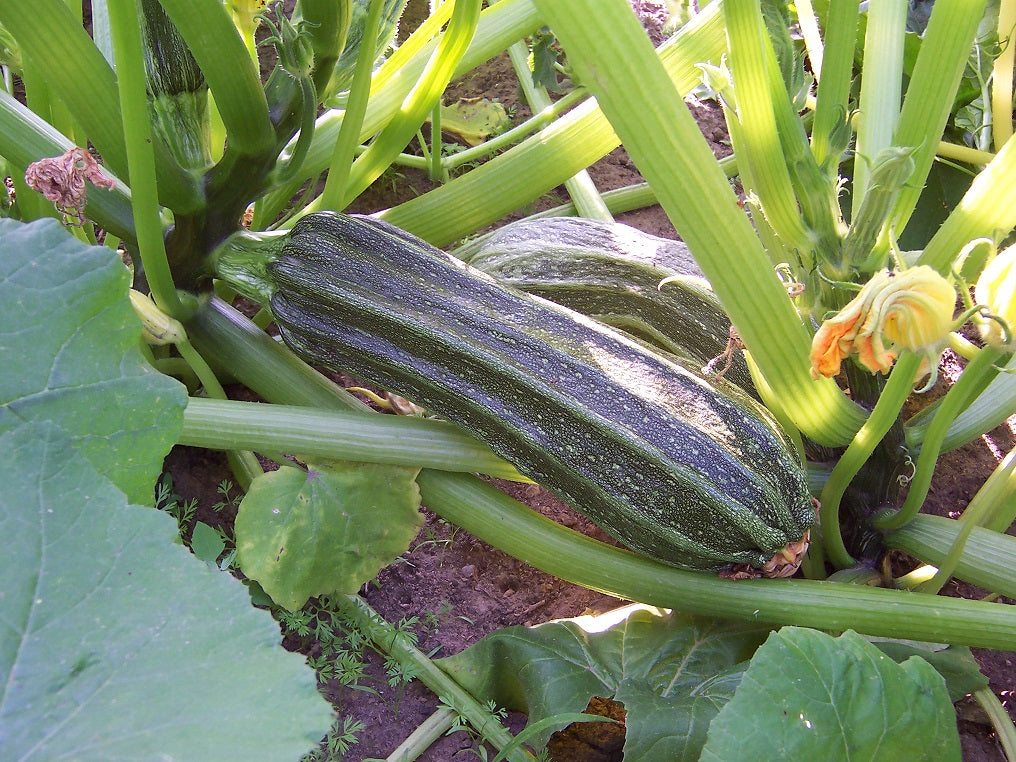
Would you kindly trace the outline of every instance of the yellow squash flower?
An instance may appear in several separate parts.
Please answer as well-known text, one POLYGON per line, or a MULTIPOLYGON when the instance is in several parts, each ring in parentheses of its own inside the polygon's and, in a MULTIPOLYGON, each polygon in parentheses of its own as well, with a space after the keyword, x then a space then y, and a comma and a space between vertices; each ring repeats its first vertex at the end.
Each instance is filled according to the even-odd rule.
POLYGON ((872 372, 888 372, 900 351, 924 352, 929 361, 937 358, 951 329, 956 293, 950 282, 929 266, 919 266, 900 271, 881 271, 865 284, 855 298, 837 314, 824 322, 814 337, 811 352, 812 374, 814 378, 835 376, 839 371, 842 360, 855 354, 859 363, 872 372))
MULTIPOLYGON (((992 314, 1004 321, 1010 332, 1016 330, 1016 246, 1011 246, 995 256, 983 270, 975 286, 975 298, 977 303, 987 307, 992 314)), ((986 320, 981 327, 982 338, 988 343, 1000 348, 1005 348, 1006 344, 1005 334, 1000 323, 994 320, 986 320)), ((1013 342, 1010 334, 1010 350, 1013 342)))

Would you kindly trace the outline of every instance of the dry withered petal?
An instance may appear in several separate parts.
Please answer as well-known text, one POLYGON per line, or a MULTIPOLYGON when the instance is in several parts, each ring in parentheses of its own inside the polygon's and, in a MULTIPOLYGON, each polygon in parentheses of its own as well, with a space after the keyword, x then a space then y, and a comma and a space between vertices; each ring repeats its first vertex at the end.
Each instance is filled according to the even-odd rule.
POLYGON ((29 165, 26 170, 25 181, 28 186, 40 193, 63 213, 65 222, 72 216, 78 225, 83 225, 85 221, 83 213, 85 203, 86 181, 97 187, 111 189, 115 187, 116 181, 102 173, 100 166, 86 150, 80 147, 73 147, 60 156, 43 158, 29 165))

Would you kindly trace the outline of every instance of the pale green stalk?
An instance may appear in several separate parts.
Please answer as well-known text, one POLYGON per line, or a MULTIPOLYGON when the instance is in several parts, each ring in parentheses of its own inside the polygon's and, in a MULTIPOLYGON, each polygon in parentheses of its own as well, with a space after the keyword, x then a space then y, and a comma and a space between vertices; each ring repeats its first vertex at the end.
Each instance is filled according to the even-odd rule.
MULTIPOLYGON (((565 181, 565 187, 576 208, 578 216, 612 222, 613 218, 587 171, 583 169, 565 181)), ((526 43, 520 41, 508 47, 508 53, 523 93, 532 113, 538 113, 550 107, 552 102, 545 88, 534 83, 528 64, 529 49, 526 43)))
MULTIPOLYGON (((371 143, 367 150, 358 157, 352 165, 339 208, 343 208, 380 176, 408 143, 437 103, 466 51, 475 32, 481 8, 481 0, 455 0, 451 18, 420 78, 391 121, 371 143)), ((319 200, 308 205, 304 211, 308 213, 320 208, 319 200)))
MULTIPOLYGON (((433 38, 452 10, 453 4, 445 3, 421 25, 373 75, 367 107, 357 141, 366 141, 390 122, 420 77, 437 44, 433 38)), ((539 26, 539 21, 529 0, 503 0, 495 6, 484 10, 480 17, 472 42, 455 71, 455 77, 465 73, 539 26)), ((263 218, 272 219, 283 209, 302 182, 318 175, 329 167, 344 114, 340 108, 330 108, 317 121, 309 150, 294 181, 267 194, 262 200, 263 218)), ((281 160, 285 160, 295 146, 292 142, 282 153, 281 160)))
POLYGON ((987 716, 996 732, 1006 758, 1010 762, 1016 761, 1016 726, 1006 708, 994 693, 989 685, 976 690, 972 695, 987 716))
MULTIPOLYGON (((959 520, 960 528, 945 557, 938 565, 938 569, 932 579, 916 588, 921 592, 937 594, 954 574, 964 553, 967 542, 974 529, 986 526, 999 507, 1011 503, 1016 497, 1016 459, 1014 450, 987 479, 969 503, 959 520)), ((999 594, 1003 591, 988 588, 999 594)), ((1016 584, 1011 592, 1016 594, 1016 584)))
POLYGON ((982 237, 1001 239, 1016 225, 1016 140, 1010 139, 983 170, 975 178, 964 196, 926 246, 917 263, 926 264, 947 275, 953 262, 959 253, 969 242, 982 237))
POLYGON ((897 204, 897 231, 902 231, 916 206, 932 164, 935 150, 943 133, 979 22, 984 12, 986 0, 937 0, 924 36, 905 97, 894 139, 894 145, 914 148, 915 174, 904 188, 897 204))
POLYGON ((849 98, 857 36, 858 10, 858 0, 830 0, 825 35, 822 66, 816 97, 816 110, 811 139, 813 152, 817 162, 832 173, 838 166, 841 152, 847 146, 843 140, 833 138, 837 133, 841 133, 849 115, 849 98))
POLYGON ((811 62, 816 81, 820 83, 823 75, 824 46, 819 26, 811 0, 797 0, 796 5, 798 20, 807 55, 811 62))
MULTIPOLYGON (((936 567, 954 563, 947 558, 962 534, 969 534, 951 572, 956 578, 990 591, 1012 597, 1016 595, 1016 577, 1012 572, 1012 561, 1016 548, 1016 538, 983 527, 965 526, 962 521, 921 513, 905 526, 886 534, 884 540, 886 548, 903 551, 929 566, 919 568, 897 583, 916 582, 915 587, 919 587, 932 579, 936 567)), ((928 596, 929 602, 936 602, 942 598, 928 596)))
POLYGON ((726 0, 724 7, 729 43, 728 61, 734 80, 738 129, 736 138, 732 135, 735 151, 744 174, 750 165, 751 191, 758 197, 768 223, 788 247, 810 254, 814 244, 804 224, 777 126, 769 69, 771 52, 758 3, 741 0, 726 0))
POLYGON ((178 440, 180 444, 208 449, 283 452, 309 457, 423 467, 451 471, 477 472, 517 481, 528 481, 510 464, 492 453, 489 448, 450 423, 407 416, 377 415, 276 404, 269 405, 231 400, 191 398, 185 411, 183 428, 178 440))
POLYGON ((869 635, 1012 650, 1016 650, 1016 606, 940 596, 921 596, 902 591, 811 580, 750 580, 734 582, 709 574, 670 567, 563 527, 474 477, 423 470, 418 478, 423 502, 444 519, 530 565, 565 580, 627 600, 703 615, 835 630, 851 629, 869 635))
MULTIPOLYGON (((947 452, 962 446, 991 431, 1016 413, 1016 357, 1005 366, 1005 371, 998 374, 987 387, 951 424, 942 443, 941 452, 947 452)), ((907 426, 906 433, 907 446, 912 450, 919 449, 927 433, 930 422, 921 417, 917 423, 907 426)))
POLYGON ((386 762, 411 762, 421 756, 429 747, 443 736, 453 727, 457 715, 451 708, 439 708, 413 731, 401 744, 386 757, 386 762))
MULTIPOLYGON (((619 140, 594 100, 589 99, 537 134, 481 166, 422 196, 404 203, 384 213, 382 218, 439 246, 444 246, 495 222, 560 184, 580 170, 594 163, 619 145, 619 140)), ((702 81, 698 64, 704 61, 719 61, 726 47, 721 3, 710 3, 673 37, 658 48, 660 59, 682 94, 688 94, 702 81)), ((501 0, 484 13, 499 12, 531 0, 501 0)), ((586 6, 585 11, 599 13, 599 7, 586 6)), ((540 19, 534 10, 533 24, 539 25, 540 19)))
POLYGON ((477 145, 442 158, 442 166, 446 172, 450 170, 488 157, 514 144, 552 122, 588 96, 584 89, 576 88, 546 106, 521 123, 477 145))
POLYGON ((852 219, 856 219, 862 201, 868 188, 868 178, 873 164, 878 156, 893 145, 893 136, 898 122, 903 78, 903 60, 907 13, 907 5, 896 0, 871 0, 868 11, 859 100, 859 116, 856 129, 856 157, 853 164, 852 219))
POLYGON ((995 150, 1000 150, 1013 134, 1013 124, 1012 115, 1014 91, 1014 64, 1016 60, 1016 0, 1000 0, 997 32, 1001 49, 994 61, 991 82, 992 118, 992 137, 995 150))
POLYGON ((138 248, 152 296, 158 306, 167 314, 178 319, 184 318, 184 309, 176 290, 165 249, 157 186, 151 127, 147 117, 145 72, 140 29, 135 0, 109 0, 111 29, 117 66, 121 113, 125 115, 123 127, 128 166, 132 187, 132 203, 138 248))
POLYGON ((966 367, 959 379, 953 385, 940 405, 926 432, 916 464, 916 469, 904 504, 899 510, 876 521, 876 527, 885 530, 900 528, 917 514, 925 500, 946 433, 955 419, 972 401, 972 392, 976 392, 976 385, 982 381, 982 374, 996 373, 994 363, 1004 357, 1004 352, 986 346, 966 367))
POLYGON ((944 141, 940 141, 936 150, 936 155, 942 158, 975 165, 986 165, 994 158, 995 154, 966 146, 944 141))
MULTIPOLYGON (((442 163, 442 135, 441 114, 442 102, 440 98, 431 111, 430 122, 430 137, 431 143, 430 154, 427 158, 428 177, 432 182, 439 183, 447 180, 447 174, 442 163)), ((425 145, 421 139, 421 146, 425 145)))
POLYGON ((561 41, 580 79, 590 87, 639 170, 654 189, 662 205, 728 311, 734 325, 771 387, 785 404, 788 413, 801 432, 822 444, 837 445, 849 441, 865 419, 864 413, 846 398, 832 379, 813 380, 810 375, 810 337, 708 145, 630 8, 622 0, 573 2, 567 10, 550 0, 536 2, 561 41))
POLYGON ((369 99, 372 68, 377 52, 365 42, 376 38, 386 0, 372 0, 364 24, 363 41, 358 53, 347 104, 336 140, 324 189, 318 200, 319 209, 343 210, 343 199, 351 166, 353 161, 369 99))

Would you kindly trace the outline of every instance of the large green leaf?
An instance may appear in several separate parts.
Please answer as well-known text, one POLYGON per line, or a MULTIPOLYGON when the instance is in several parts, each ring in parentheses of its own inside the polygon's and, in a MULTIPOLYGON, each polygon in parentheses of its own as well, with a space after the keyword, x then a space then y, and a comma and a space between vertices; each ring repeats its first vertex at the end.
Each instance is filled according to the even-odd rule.
POLYGON ((697 618, 681 613, 667 613, 647 606, 633 605, 596 617, 586 616, 532 627, 509 627, 491 634, 459 654, 438 661, 441 667, 479 698, 528 713, 531 725, 553 715, 583 710, 592 696, 611 697, 624 704, 627 711, 625 757, 646 762, 675 762, 698 759, 710 721, 734 693, 742 665, 770 631, 763 625, 697 618))
POLYGON ((954 710, 943 679, 927 661, 915 656, 899 664, 851 630, 835 638, 813 629, 786 627, 771 636, 752 659, 733 698, 713 720, 701 760, 723 762, 736 759, 804 759, 839 760, 924 760, 942 762, 961 759, 954 710))
POLYGON ((179 433, 186 396, 182 385, 148 367, 139 350, 140 324, 127 298, 129 275, 116 253, 105 247, 87 246, 72 236, 51 218, 26 224, 0 218, 0 432, 24 420, 52 421, 62 428, 92 465, 124 491, 132 502, 143 503, 150 501, 163 458, 179 433))
POLYGON ((7 760, 143 761, 148 760, 294 760, 312 747, 328 728, 331 710, 317 692, 314 678, 301 657, 280 649, 278 628, 267 613, 251 608, 246 590, 230 576, 206 567, 175 542, 176 522, 152 508, 129 505, 122 492, 90 465, 55 424, 46 422, 29 422, 0 434, 0 450, 4 455, 3 487, 0 491, 0 536, 4 537, 5 559, 0 568, 0 758, 7 760))
POLYGON ((334 461, 311 465, 308 470, 287 466, 256 478, 240 505, 235 525, 238 565, 247 576, 258 581, 275 602, 293 611, 303 606, 311 596, 336 593, 353 593, 407 549, 422 523, 419 493, 415 480, 419 468, 334 461))

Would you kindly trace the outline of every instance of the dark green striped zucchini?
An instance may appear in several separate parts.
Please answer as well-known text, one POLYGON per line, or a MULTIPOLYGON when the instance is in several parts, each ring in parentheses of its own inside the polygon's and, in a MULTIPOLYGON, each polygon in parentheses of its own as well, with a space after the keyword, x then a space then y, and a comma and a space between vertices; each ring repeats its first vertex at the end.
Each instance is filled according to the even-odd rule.
POLYGON ((228 251, 219 256, 219 275, 269 304, 286 343, 307 361, 350 372, 404 396, 462 425, 533 479, 560 495, 626 546, 672 565, 753 575, 788 576, 797 568, 815 512, 801 466, 768 414, 745 398, 735 399, 638 342, 576 312, 509 287, 394 227, 370 218, 321 213, 301 219, 263 267, 236 267, 228 251))
MULTIPOLYGON (((654 236, 623 224, 583 218, 560 217, 517 221, 501 228, 484 240, 465 261, 512 286, 571 308, 696 363, 699 371, 726 352, 731 323, 717 297, 701 274, 685 243, 654 236), (672 279, 661 287, 662 280, 672 279)), ((745 360, 740 352, 735 352, 722 377, 757 398, 745 360)), ((713 368, 723 368, 725 361, 720 359, 713 368)))

